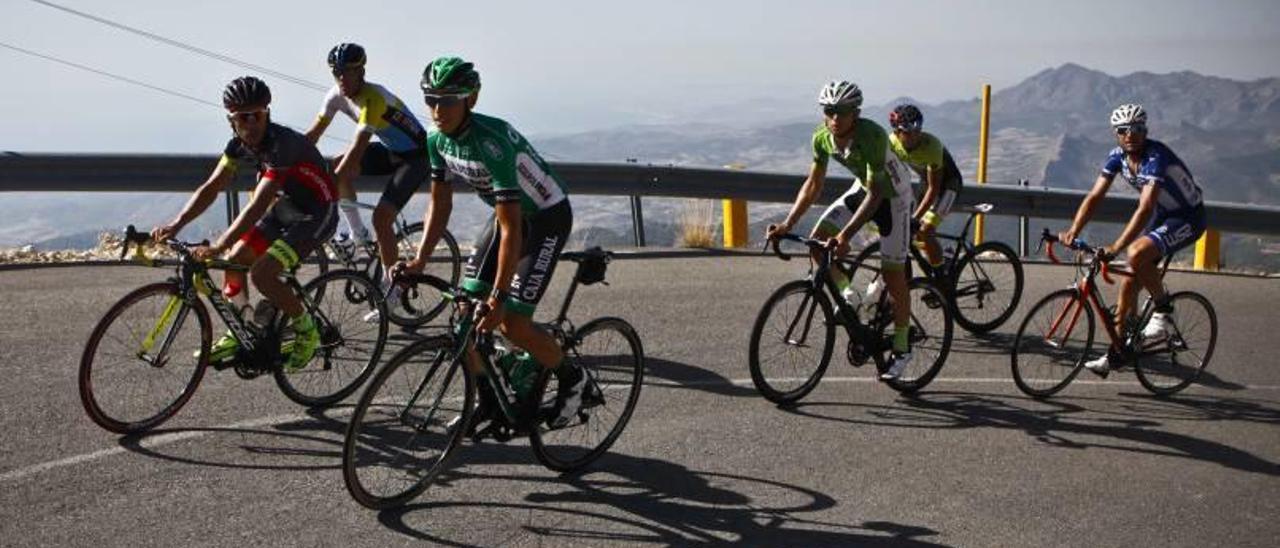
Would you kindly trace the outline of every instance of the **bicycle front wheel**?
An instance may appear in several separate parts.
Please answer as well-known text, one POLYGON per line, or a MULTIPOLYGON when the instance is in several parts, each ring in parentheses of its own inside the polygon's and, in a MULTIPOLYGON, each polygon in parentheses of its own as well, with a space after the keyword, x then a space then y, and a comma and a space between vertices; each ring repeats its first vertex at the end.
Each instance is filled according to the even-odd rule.
MULTIPOLYGON (((382 299, 374 298, 378 288, 362 274, 349 270, 333 270, 309 282, 303 289, 320 333, 321 342, 311 362, 301 370, 290 372, 278 367, 274 375, 278 385, 285 395, 298 404, 310 407, 322 407, 334 404, 350 395, 372 374, 386 343, 388 327, 382 299)), ((284 340, 281 348, 291 348, 294 333, 282 316, 278 326, 284 340)))
POLYGON ((355 407, 345 434, 342 457, 343 478, 348 491, 358 503, 372 509, 383 509, 403 505, 423 492, 444 468, 448 459, 461 443, 471 418, 475 389, 473 382, 453 353, 454 341, 448 337, 434 337, 419 341, 397 353, 373 379, 355 407))
MULTIPOLYGON (((400 299, 387 303, 391 321, 397 325, 404 327, 414 327, 426 324, 440 314, 448 304, 445 297, 439 290, 421 284, 402 294, 400 299)), ((429 261, 425 266, 424 272, 447 281, 453 286, 457 285, 461 276, 462 260, 456 239, 449 231, 445 230, 429 261)), ((422 222, 418 222, 407 226, 404 232, 397 236, 398 256, 406 261, 413 259, 424 235, 422 222)))
POLYGON ((1170 315, 1169 335, 1161 339, 1145 341, 1136 361, 1135 367, 1139 381, 1147 389, 1156 395, 1170 395, 1184 389, 1197 379, 1209 363, 1215 348, 1218 329, 1216 314, 1210 302, 1202 295, 1190 291, 1175 293, 1169 297, 1174 310, 1170 315))
MULTIPOLYGON (((925 387, 935 378, 948 357, 953 335, 953 318, 944 294, 930 280, 923 278, 915 278, 909 281, 908 294, 910 305, 909 342, 913 360, 898 378, 886 382, 889 386, 902 393, 913 393, 925 387)), ((886 336, 892 337, 894 326, 891 321, 886 328, 886 336)))
POLYGON ((1076 289, 1069 288, 1053 292, 1031 307, 1020 326, 1010 353, 1012 373, 1015 383, 1022 392, 1035 398, 1046 398, 1065 388, 1080 371, 1093 343, 1095 331, 1095 319, 1084 298, 1076 289))
POLYGON ((210 318, 202 302, 185 302, 176 282, 163 282, 144 286, 130 293, 111 307, 92 331, 82 354, 78 377, 80 397, 88 416, 103 429, 119 434, 139 433, 154 428, 175 415, 194 393, 206 370, 211 340, 210 318))
POLYGON ((1022 264, 1014 251, 1003 243, 991 241, 976 246, 971 253, 966 254, 956 265, 954 285, 949 288, 954 308, 956 323, 971 333, 986 333, 1002 325, 1014 312, 1020 299, 1024 283, 1022 264))
POLYGON ((605 453, 623 432, 638 402, 644 375, 644 355, 640 339, 631 325, 619 318, 598 318, 582 326, 566 349, 566 357, 587 376, 587 382, 577 420, 561 428, 550 429, 541 418, 548 412, 554 412, 558 383, 552 371, 542 371, 531 393, 538 404, 538 421, 531 429, 531 446, 538 461, 551 470, 569 472, 584 467, 605 453))
POLYGON ((769 401, 779 404, 788 404, 798 401, 814 389, 829 365, 835 340, 835 329, 832 306, 825 294, 814 289, 810 281, 798 280, 783 285, 770 296, 760 310, 751 333, 749 351, 749 366, 753 382, 759 392, 769 401))

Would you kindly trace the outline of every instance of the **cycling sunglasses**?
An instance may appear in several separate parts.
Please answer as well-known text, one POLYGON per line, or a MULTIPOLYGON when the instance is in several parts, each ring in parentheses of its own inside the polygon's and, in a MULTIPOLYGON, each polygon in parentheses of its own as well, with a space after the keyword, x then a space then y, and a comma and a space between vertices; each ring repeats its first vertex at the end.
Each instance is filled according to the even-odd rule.
POLYGON ((1130 133, 1141 134, 1145 134, 1147 130, 1146 126, 1142 124, 1132 124, 1128 125, 1116 126, 1114 129, 1115 134, 1119 136, 1124 136, 1130 133))
POLYGON ((858 112, 859 108, 849 105, 822 105, 822 113, 827 116, 841 115, 858 112))
POLYGON ((257 119, 265 117, 269 114, 269 108, 263 108, 254 110, 229 112, 228 119, 241 123, 247 123, 257 119))
POLYGON ((428 108, 436 108, 437 106, 450 107, 463 101, 470 94, 449 94, 443 95, 425 94, 424 101, 428 108))

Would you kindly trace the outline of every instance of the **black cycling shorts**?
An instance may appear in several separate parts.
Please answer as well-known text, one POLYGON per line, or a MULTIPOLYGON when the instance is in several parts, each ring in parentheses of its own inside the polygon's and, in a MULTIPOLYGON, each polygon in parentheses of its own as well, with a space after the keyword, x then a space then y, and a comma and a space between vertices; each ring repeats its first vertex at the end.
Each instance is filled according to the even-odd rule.
POLYGON ((397 212, 401 211, 415 193, 428 178, 430 171, 429 161, 425 147, 404 152, 393 152, 380 143, 370 143, 361 160, 361 175, 392 175, 379 201, 394 207, 397 212))
MULTIPOLYGON (((528 317, 532 316, 550 281, 559 257, 572 229, 573 215, 568 199, 532 216, 522 216, 522 245, 516 270, 509 289, 510 296, 504 305, 507 310, 528 317)), ((497 267, 501 236, 494 213, 486 223, 485 228, 475 241, 474 252, 467 261, 462 287, 476 296, 487 295, 491 290, 497 267)))

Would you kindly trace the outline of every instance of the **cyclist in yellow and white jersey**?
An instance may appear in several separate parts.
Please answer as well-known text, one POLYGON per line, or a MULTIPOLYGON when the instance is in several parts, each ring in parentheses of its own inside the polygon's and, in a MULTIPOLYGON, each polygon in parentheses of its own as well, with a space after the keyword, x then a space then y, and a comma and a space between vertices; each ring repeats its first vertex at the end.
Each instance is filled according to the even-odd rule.
POLYGON ((936 229, 952 208, 963 184, 962 176, 953 158, 937 137, 923 130, 923 115, 917 106, 910 104, 903 104, 896 107, 889 115, 889 123, 892 130, 890 137, 890 148, 897 158, 918 175, 925 189, 912 216, 913 225, 920 225, 916 237, 922 243, 925 254, 931 266, 940 266, 943 260, 941 249, 934 235, 936 229))
POLYGON ((428 178, 430 165, 424 144, 427 132, 400 99, 382 86, 365 80, 366 53, 362 47, 353 43, 341 43, 330 50, 327 60, 336 83, 327 95, 316 120, 306 134, 314 145, 339 111, 357 123, 356 134, 351 144, 337 162, 335 177, 340 196, 339 208, 350 229, 352 238, 360 245, 368 240, 368 232, 360 219, 355 201, 356 195, 352 182, 357 175, 391 175, 390 179, 373 213, 373 223, 379 251, 379 259, 387 276, 382 282, 393 292, 388 299, 395 300, 394 288, 389 282, 389 271, 398 258, 393 224, 397 215, 428 178), (375 135, 379 142, 370 142, 375 135))

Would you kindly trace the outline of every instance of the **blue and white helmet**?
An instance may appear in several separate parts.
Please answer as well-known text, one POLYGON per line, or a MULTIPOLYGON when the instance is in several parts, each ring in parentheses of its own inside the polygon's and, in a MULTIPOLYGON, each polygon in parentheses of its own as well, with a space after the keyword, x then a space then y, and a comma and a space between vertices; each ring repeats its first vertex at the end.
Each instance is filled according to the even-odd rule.
POLYGON ((1116 108, 1111 114, 1110 119, 1110 123, 1112 127, 1132 125, 1145 125, 1147 121, 1147 114, 1140 104, 1124 104, 1116 108))
POLYGON ((851 106, 858 109, 862 104, 863 98, 862 93, 857 85, 847 81, 832 81, 826 84, 820 91, 818 99, 819 106, 851 106))

